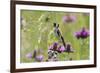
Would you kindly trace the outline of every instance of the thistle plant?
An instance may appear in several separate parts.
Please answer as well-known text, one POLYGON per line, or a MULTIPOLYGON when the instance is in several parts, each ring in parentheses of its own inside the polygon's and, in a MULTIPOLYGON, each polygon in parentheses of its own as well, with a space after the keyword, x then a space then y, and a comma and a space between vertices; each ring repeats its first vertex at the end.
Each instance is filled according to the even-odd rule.
POLYGON ((62 18, 63 23, 68 23, 75 22, 76 21, 76 17, 77 16, 73 15, 67 14, 69 15, 64 15, 62 18))
POLYGON ((85 39, 89 37, 89 31, 85 28, 83 27, 82 29, 76 32, 75 31, 75 36, 79 41, 80 39, 80 43, 81 47, 79 52, 80 58, 80 59, 84 59, 82 57, 82 54, 83 56, 82 51, 86 49, 84 48, 85 44, 85 39))
POLYGON ((34 61, 38 62, 42 62, 44 60, 44 56, 42 55, 42 51, 44 50, 38 49, 34 49, 33 52, 31 52, 27 54, 26 53, 26 58, 30 59, 34 59, 34 61))
MULTIPOLYGON (((58 56, 63 53, 65 53, 69 55, 65 55, 65 60, 67 56, 69 58, 66 60, 72 60, 71 56, 70 58, 70 53, 73 53, 74 51, 71 46, 71 44, 66 44, 66 47, 63 47, 65 46, 58 44, 60 43, 54 42, 53 45, 50 46, 48 50, 48 55, 49 59, 54 59, 56 58, 56 62, 57 60, 61 60, 60 59, 58 56), (53 58, 54 56, 55 58, 53 58), (56 55, 56 56, 55 57, 55 55, 56 55)), ((55 60, 51 60, 53 61, 55 60)))

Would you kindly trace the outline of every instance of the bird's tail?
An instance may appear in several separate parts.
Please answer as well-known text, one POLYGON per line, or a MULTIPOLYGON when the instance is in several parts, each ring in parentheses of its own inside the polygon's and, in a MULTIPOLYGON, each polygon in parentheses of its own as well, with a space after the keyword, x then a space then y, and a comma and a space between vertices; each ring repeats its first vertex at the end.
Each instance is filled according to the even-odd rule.
POLYGON ((62 35, 61 34, 61 39, 64 47, 66 48, 66 44, 64 39, 62 35))

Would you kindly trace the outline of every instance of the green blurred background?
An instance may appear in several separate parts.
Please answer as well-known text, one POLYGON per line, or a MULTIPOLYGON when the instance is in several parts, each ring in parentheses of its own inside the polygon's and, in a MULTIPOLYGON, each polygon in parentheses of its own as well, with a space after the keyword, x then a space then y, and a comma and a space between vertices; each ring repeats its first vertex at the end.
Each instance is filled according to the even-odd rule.
POLYGON ((26 56, 26 54, 31 52, 32 53, 34 49, 40 48, 38 49, 43 49, 44 61, 48 58, 48 48, 52 42, 54 42, 57 40, 53 40, 53 36, 52 38, 49 38, 53 35, 49 35, 53 30, 53 24, 54 22, 59 24, 59 28, 64 38, 66 43, 71 43, 72 47, 75 52, 70 54, 68 57, 68 54, 66 53, 59 54, 59 58, 61 62, 62 61, 66 59, 70 56, 73 60, 85 60, 89 59, 89 37, 84 40, 78 39, 74 36, 74 34, 75 32, 80 30, 81 28, 86 27, 88 30, 89 28, 89 15, 88 13, 66 12, 47 11, 43 11, 29 10, 21 10, 21 37, 20 35, 21 39, 21 46, 20 51, 21 49, 20 53, 21 55, 20 62, 34 62, 34 59, 28 59, 26 56), (76 17, 76 21, 72 22, 64 23, 62 19, 64 18, 62 17, 66 15, 72 15, 76 17), (82 49, 81 55, 82 53, 82 58, 80 59, 80 49, 82 49), (84 43, 84 45, 80 45, 83 43, 84 43))

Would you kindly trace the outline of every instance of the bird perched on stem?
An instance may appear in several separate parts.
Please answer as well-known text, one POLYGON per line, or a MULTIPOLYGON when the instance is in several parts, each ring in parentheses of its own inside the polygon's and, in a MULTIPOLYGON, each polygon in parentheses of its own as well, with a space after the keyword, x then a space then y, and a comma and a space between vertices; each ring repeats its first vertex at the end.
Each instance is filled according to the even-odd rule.
POLYGON ((59 39, 63 44, 65 48, 66 46, 65 41, 62 35, 60 30, 59 29, 59 24, 57 25, 56 23, 52 23, 54 24, 54 30, 55 36, 59 38, 59 39))

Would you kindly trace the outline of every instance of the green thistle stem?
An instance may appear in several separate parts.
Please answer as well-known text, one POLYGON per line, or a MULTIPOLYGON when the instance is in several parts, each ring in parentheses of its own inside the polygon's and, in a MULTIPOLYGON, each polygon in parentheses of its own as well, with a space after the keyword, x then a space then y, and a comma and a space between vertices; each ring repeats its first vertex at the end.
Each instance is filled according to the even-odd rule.
POLYGON ((80 42, 81 46, 79 54, 80 52, 80 60, 84 59, 83 58, 83 53, 85 44, 85 40, 83 39, 81 39, 81 44, 80 42))

